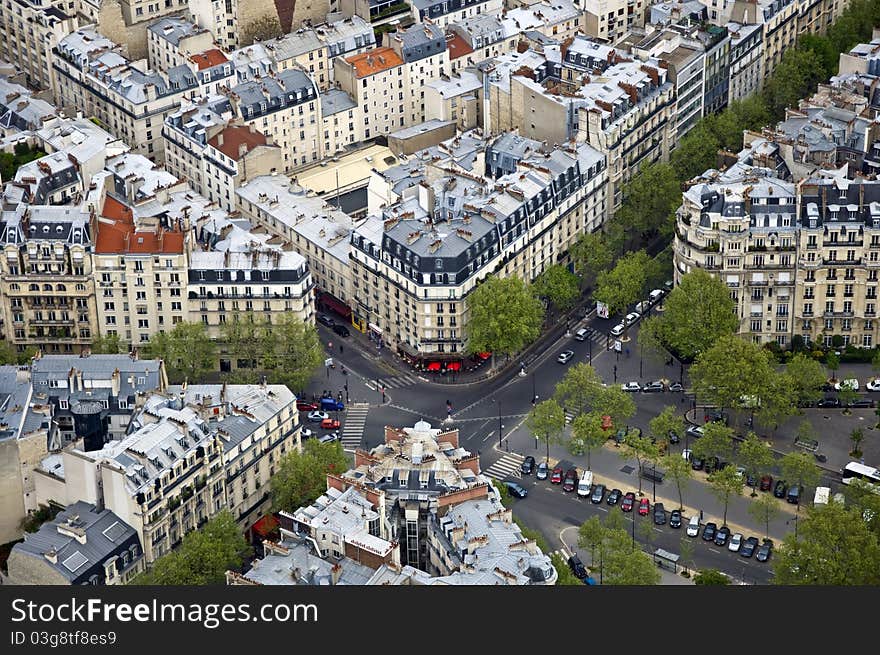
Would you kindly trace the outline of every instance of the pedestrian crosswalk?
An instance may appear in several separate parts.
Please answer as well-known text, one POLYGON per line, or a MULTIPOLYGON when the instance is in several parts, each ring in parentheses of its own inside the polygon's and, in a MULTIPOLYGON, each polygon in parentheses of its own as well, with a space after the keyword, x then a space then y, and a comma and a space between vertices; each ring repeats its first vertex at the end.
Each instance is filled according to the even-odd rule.
POLYGON ((558 555, 564 559, 567 560, 569 556, 568 552, 565 548, 561 548, 546 554, 550 557, 554 555, 558 555))
POLYGON ((407 374, 403 375, 379 379, 379 388, 383 385, 388 389, 392 389, 405 387, 415 385, 420 383, 420 380, 414 375, 407 374))
POLYGON ((574 412, 565 412, 565 421, 566 425, 570 424, 573 420, 575 416, 574 412))
POLYGON ((502 480, 509 477, 518 478, 522 478, 521 467, 525 457, 516 453, 505 453, 491 465, 486 469, 481 472, 495 479, 502 480))
POLYGON ((341 439, 344 449, 353 451, 360 446, 363 436, 364 428, 369 408, 369 403, 353 403, 348 406, 346 413, 345 420, 342 429, 342 435, 341 439))

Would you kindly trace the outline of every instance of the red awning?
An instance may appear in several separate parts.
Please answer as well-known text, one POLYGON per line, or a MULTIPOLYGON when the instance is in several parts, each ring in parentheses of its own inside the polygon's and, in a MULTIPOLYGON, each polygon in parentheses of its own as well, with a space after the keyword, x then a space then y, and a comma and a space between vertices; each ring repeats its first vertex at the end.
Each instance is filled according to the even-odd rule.
POLYGON ((482 352, 477 354, 478 357, 484 360, 486 360, 490 358, 492 354, 491 352, 482 352))
POLYGON ((456 371, 460 370, 461 366, 461 362, 454 361, 448 363, 447 368, 449 370, 456 371))
POLYGON ((438 371, 442 368, 440 362, 429 362, 427 365, 427 370, 430 371, 438 371))
POLYGON ((258 520, 252 527, 253 531, 264 537, 272 533, 278 529, 278 522, 273 515, 267 514, 258 520))

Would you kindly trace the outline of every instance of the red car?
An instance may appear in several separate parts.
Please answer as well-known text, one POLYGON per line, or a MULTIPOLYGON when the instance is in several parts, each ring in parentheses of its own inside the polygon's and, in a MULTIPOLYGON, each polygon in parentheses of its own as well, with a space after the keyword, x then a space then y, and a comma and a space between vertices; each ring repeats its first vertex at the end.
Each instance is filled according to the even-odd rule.
POLYGON ((563 491, 568 492, 574 491, 575 488, 578 482, 578 473, 576 468, 572 468, 567 471, 562 486, 563 491))
POLYGON ((563 476, 564 472, 562 466, 556 466, 552 471, 550 480, 552 484, 561 484, 563 480, 563 476))
POLYGON ((646 516, 649 512, 649 502, 647 498, 642 498, 639 503, 638 513, 642 516, 646 516))
POLYGON ((338 429, 341 425, 339 420, 330 418, 321 420, 321 428, 329 430, 330 429, 338 429))
POLYGON ((765 475, 760 479, 760 483, 759 487, 760 491, 769 491, 773 484, 773 478, 769 475, 765 475))
POLYGON ((621 508, 623 512, 631 512, 633 508, 635 500, 635 496, 634 492, 627 492, 621 502, 621 508))
POLYGON ((302 400, 297 400, 296 404, 298 411, 310 411, 318 409, 318 403, 307 402, 302 400))

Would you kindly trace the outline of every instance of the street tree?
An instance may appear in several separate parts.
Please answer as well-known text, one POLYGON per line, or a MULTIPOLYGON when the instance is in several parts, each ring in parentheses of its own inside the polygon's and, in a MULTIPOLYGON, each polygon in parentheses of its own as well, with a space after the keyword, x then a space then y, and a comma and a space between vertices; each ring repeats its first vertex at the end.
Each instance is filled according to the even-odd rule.
POLYGON ((718 278, 700 269, 695 269, 682 277, 679 284, 669 293, 664 302, 664 312, 653 320, 650 327, 656 341, 680 359, 690 361, 709 349, 720 337, 733 334, 739 325, 728 287, 718 278))
MULTIPOLYGON (((756 481, 760 477, 768 472, 773 465, 775 460, 772 450, 768 444, 760 439, 754 432, 750 431, 738 447, 736 461, 744 467, 747 475, 756 481)), ((751 497, 757 496, 753 483, 751 497)))
POLYGON ((310 504, 326 491, 326 477, 328 473, 344 473, 347 469, 347 460, 340 442, 321 443, 315 439, 305 441, 301 452, 294 450, 281 458, 276 472, 271 478, 271 491, 274 510, 292 511, 304 505, 310 504))
POLYGON ((694 583, 697 585, 730 585, 730 578, 726 575, 716 569, 702 569, 694 575, 694 583))
POLYGON ((871 530, 880 538, 880 497, 877 493, 875 488, 868 483, 860 479, 854 479, 844 488, 845 504, 852 510, 858 512, 871 530))
POLYGON ((91 352, 95 354, 124 354, 129 352, 128 348, 123 344, 118 335, 103 335, 95 337, 90 348, 91 352))
POLYGON ((781 120, 787 107, 797 107, 800 99, 807 97, 815 90, 818 84, 826 79, 827 75, 820 58, 814 50, 789 48, 784 53, 772 76, 768 77, 762 92, 764 100, 774 120, 781 120))
POLYGON ((804 419, 799 423, 796 434, 798 440, 806 442, 812 441, 816 439, 816 433, 812 424, 808 419, 804 419))
POLYGON ((566 586, 583 585, 582 581, 574 575, 564 557, 558 553, 551 554, 551 562, 558 574, 557 580, 555 584, 558 586, 566 586))
POLYGON ((742 494, 744 483, 742 476, 731 466, 727 466, 719 470, 716 470, 708 476, 709 490, 723 506, 723 521, 722 525, 726 525, 726 520, 729 504, 731 498, 742 494))
POLYGON ((849 454, 853 457, 857 458, 861 458, 862 455, 861 444, 864 439, 864 431, 860 428, 854 428, 850 434, 850 440, 852 444, 852 448, 849 454))
POLYGON ((769 394, 776 372, 771 363, 772 354, 758 345, 734 335, 724 335, 710 348, 699 355, 690 370, 690 375, 696 394, 723 408, 735 408, 740 406, 743 398, 754 398, 758 403, 769 394))
POLYGON ((565 416, 562 408, 553 398, 537 404, 528 415, 525 422, 528 429, 537 439, 546 445, 546 456, 548 463, 550 456, 549 450, 551 444, 557 444, 561 442, 561 437, 565 424, 565 416))
POLYGON ((468 296, 466 303, 470 318, 466 326, 469 353, 493 352, 492 368, 495 364, 494 354, 500 353, 509 356, 517 352, 539 336, 544 316, 544 307, 529 286, 516 276, 502 278, 492 275, 483 280, 468 296))
POLYGON ((283 314, 276 323, 263 325, 261 364, 266 371, 269 382, 285 385, 292 389, 303 389, 316 370, 323 363, 324 355, 315 326, 304 322, 293 314, 283 314))
POLYGON ((796 403, 815 401, 822 397, 822 389, 827 377, 820 363, 802 353, 797 353, 787 364, 784 374, 786 383, 794 394, 796 403))
POLYGON ((675 433, 680 439, 684 433, 684 421, 682 416, 677 413, 675 406, 669 405, 649 422, 650 431, 658 444, 664 442, 668 444, 670 437, 670 433, 675 433))
POLYGON ((147 357, 164 359, 169 372, 169 377, 172 381, 179 382, 185 379, 194 384, 201 382, 206 372, 216 369, 217 363, 217 346, 209 337, 202 323, 190 322, 180 322, 169 332, 155 334, 146 345, 147 357))
POLYGON ((608 440, 608 431, 603 426, 602 415, 598 412, 588 412, 590 413, 578 415, 571 423, 572 433, 571 442, 577 442, 582 449, 586 452, 588 462, 587 467, 591 470, 591 453, 592 449, 601 447, 608 440))
POLYGON ((651 551, 657 534, 654 529, 654 525, 652 520, 649 520, 649 516, 638 519, 636 529, 639 536, 639 540, 647 545, 651 551))
POLYGON ((694 555, 695 557, 695 544, 691 539, 685 536, 680 539, 679 553, 682 564, 686 569, 693 569, 695 565, 694 555))
POLYGON ((646 586, 659 584, 661 580, 661 575, 651 556, 640 549, 626 549, 622 544, 610 550, 604 564, 604 584, 609 585, 646 586))
POLYGON ((553 398, 568 412, 575 417, 586 413, 595 406, 596 400, 602 388, 602 381, 592 366, 584 362, 579 362, 568 368, 563 378, 556 384, 553 398))
POLYGON ((659 450, 649 437, 643 434, 630 432, 627 436, 623 444, 623 450, 625 457, 636 459, 638 467, 637 474, 639 483, 638 494, 642 495, 642 477, 641 473, 646 462, 655 461, 659 458, 659 450))
POLYGON ((629 228, 629 240, 641 233, 671 233, 671 228, 674 222, 674 212, 681 203, 681 187, 675 171, 669 164, 657 162, 646 165, 625 185, 621 206, 615 216, 618 221, 629 228))
POLYGON ((670 453, 663 458, 661 465, 667 478, 673 481, 676 486, 679 497, 679 509, 684 509, 683 498, 683 491, 687 486, 693 475, 691 466, 689 462, 678 454, 670 453))
POLYGON ((783 476, 790 486, 795 484, 799 487, 800 493, 800 498, 806 497, 806 490, 814 488, 818 483, 821 476, 819 468, 815 463, 812 456, 802 452, 788 452, 780 460, 780 468, 783 476))
MULTIPOLYGON (((228 376, 230 380, 239 383, 254 383, 258 381, 260 373, 266 338, 266 326, 264 321, 254 316, 253 312, 241 313, 232 313, 229 320, 220 325, 220 341, 225 345, 228 356, 238 363, 235 370, 228 376)), ((302 387, 296 386, 297 391, 302 387)))
POLYGON ((797 541, 792 533, 787 535, 782 546, 775 555, 773 583, 783 585, 880 585, 880 542, 876 533, 871 531, 860 513, 836 502, 810 507, 806 518, 801 521, 797 541))
POLYGON ((720 422, 714 421, 704 424, 703 429, 703 436, 693 442, 691 448, 694 456, 706 460, 716 457, 721 460, 729 461, 734 447, 733 437, 734 433, 733 429, 720 422))
POLYGON ((137 577, 131 584, 143 585, 181 586, 185 585, 200 586, 224 584, 226 571, 240 568, 245 557, 252 552, 231 512, 224 509, 207 521, 205 525, 197 530, 191 530, 185 534, 179 548, 157 559, 150 570, 137 577))
POLYGON ((848 385, 841 385, 838 395, 841 404, 844 408, 843 413, 850 414, 851 412, 849 405, 859 398, 859 393, 852 387, 848 385))
POLYGON ((607 305, 610 313, 614 314, 618 313, 639 300, 642 296, 644 290, 650 258, 644 250, 629 253, 619 258, 614 267, 609 271, 600 272, 597 277, 596 288, 593 294, 594 299, 607 305))
POLYGON ((567 267, 561 264, 555 264, 544 270, 536 279, 534 283, 534 289, 538 296, 545 298, 559 310, 565 311, 571 308, 580 295, 580 280, 575 274, 569 271, 567 267))
POLYGON ((619 425, 624 423, 636 413, 636 407, 631 394, 623 391, 617 384, 612 386, 600 387, 594 402, 594 410, 601 414, 610 416, 614 425, 619 425))
POLYGON ((582 279, 594 279, 600 272, 609 270, 618 251, 607 234, 600 231, 588 233, 582 234, 571 248, 570 253, 575 265, 576 269, 580 274, 582 279))
POLYGON ((831 351, 826 354, 825 359, 825 364, 828 371, 829 381, 833 383, 837 381, 835 376, 840 364, 840 358, 835 352, 831 351))
POLYGON ((681 140, 671 155, 670 160, 679 180, 689 180, 711 168, 715 168, 715 161, 721 144, 709 125, 710 121, 704 118, 696 124, 685 138, 681 140))
POLYGON ((765 527, 765 536, 769 537, 769 525, 774 519, 778 517, 781 511, 778 503, 772 495, 768 493, 766 494, 760 494, 757 499, 749 504, 747 510, 750 516, 765 527))
POLYGON ((588 549, 591 555, 590 564, 591 568, 595 566, 598 559, 597 555, 602 547, 606 535, 607 527, 603 525, 598 516, 593 515, 578 527, 578 543, 581 548, 588 549))
POLYGON ((21 365, 28 364, 35 353, 35 348, 29 347, 24 351, 20 352, 9 342, 5 340, 0 340, 0 365, 21 365))
POLYGON ((788 384, 788 377, 783 373, 774 372, 771 378, 765 381, 756 417, 761 424, 772 429, 774 432, 785 419, 796 414, 798 410, 797 405, 797 397, 794 391, 788 384))

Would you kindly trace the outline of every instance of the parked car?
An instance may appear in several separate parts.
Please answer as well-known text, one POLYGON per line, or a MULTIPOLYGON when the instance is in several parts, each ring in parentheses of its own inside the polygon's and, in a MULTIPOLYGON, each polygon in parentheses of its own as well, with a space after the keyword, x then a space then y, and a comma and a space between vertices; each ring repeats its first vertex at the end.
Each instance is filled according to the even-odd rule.
POLYGON ((625 323, 629 325, 639 320, 641 316, 638 312, 631 312, 626 315, 625 319, 625 323))
POLYGON ((615 505, 619 502, 622 493, 620 489, 615 488, 610 491, 607 496, 606 500, 606 504, 611 505, 615 505))
POLYGON ((691 455, 691 464, 692 470, 702 470, 704 465, 704 460, 694 455, 691 455))
POLYGON ((303 428, 301 431, 300 435, 302 440, 304 440, 310 438, 314 436, 314 434, 312 430, 307 428, 303 428))
POLYGON ((668 390, 670 392, 683 392, 684 388, 682 384, 678 382, 674 382, 669 385, 668 390))
POLYGON ((684 459, 689 462, 691 462, 692 456, 692 450, 690 449, 683 449, 681 454, 683 459, 684 459))
POLYGON ((860 398, 847 403, 846 402, 846 406, 852 408, 869 408, 874 406, 874 401, 870 399, 866 398, 860 398))
POLYGON ((688 524, 686 533, 688 537, 696 537, 699 533, 700 520, 699 515, 695 515, 690 517, 688 524))
POLYGON ((790 486, 786 493, 786 502, 793 504, 798 504, 801 493, 799 485, 794 485, 790 486))
POLYGON ((593 483, 593 472, 590 470, 585 470, 581 476, 577 484, 577 495, 583 497, 589 496, 591 492, 593 483))
POLYGON ((326 419, 329 418, 329 414, 323 411, 315 410, 308 413, 308 420, 312 422, 321 422, 326 419))
POLYGON ((642 393, 662 392, 666 389, 664 383, 660 380, 656 380, 646 384, 642 389, 642 393))
POLYGON ((339 429, 341 424, 339 420, 331 418, 326 418, 321 421, 321 428, 327 430, 332 430, 339 429))
POLYGON ((723 547, 727 545, 727 542, 730 537, 731 533, 730 529, 726 526, 723 526, 717 530, 714 540, 715 546, 723 547))
POLYGON ((574 352, 570 350, 566 350, 559 354, 557 361, 562 364, 568 363, 574 356, 574 352))
POLYGON ((766 562, 771 556, 774 544, 772 540, 768 538, 765 538, 760 546, 757 550, 755 557, 757 561, 762 562, 766 562))
POLYGON ((704 415, 704 423, 715 422, 721 422, 727 425, 729 421, 728 415, 719 409, 709 409, 704 415))
POLYGON ((327 315, 323 314, 318 314, 316 320, 320 323, 326 326, 331 328, 335 325, 335 321, 327 315))
POLYGON ((661 299, 664 294, 664 290, 658 289, 653 289, 649 295, 649 299, 652 303, 656 302, 661 299))
POLYGON ((690 439, 698 439, 702 437, 704 433, 704 428, 701 426, 689 426, 685 431, 690 439))
POLYGON ((301 400, 297 400, 296 404, 298 411, 310 411, 318 409, 318 403, 309 402, 301 400))
POLYGON ((577 554, 572 554, 567 560, 573 574, 580 579, 584 579, 588 574, 585 567, 577 554))
POLYGON ((529 454, 523 461, 521 465, 521 473, 524 475, 529 475, 534 471, 535 467, 535 458, 529 454))
POLYGON ((749 558, 753 555, 758 546, 759 542, 757 537, 750 536, 743 542, 740 548, 739 553, 741 557, 749 558))
POLYGON ((621 503, 621 507, 622 511, 627 512, 631 512, 635 501, 635 494, 632 492, 627 492, 624 496, 621 503))
POLYGON ((643 314, 650 309, 651 304, 649 300, 645 300, 637 303, 634 309, 636 313, 643 314))
POLYGON ((650 504, 647 498, 641 498, 639 503, 638 514, 641 516, 647 516, 650 510, 650 504))
POLYGON ((623 323, 619 323, 610 329, 610 334, 613 336, 621 336, 625 329, 625 325, 623 323))
POLYGON ((562 486, 563 491, 568 492, 574 491, 577 485, 578 481, 578 473, 576 468, 570 468, 566 473, 563 481, 562 486))
POLYGON ((338 433, 334 432, 334 433, 325 434, 318 439, 318 442, 323 444, 338 441, 341 439, 338 433))
POLYGON ((704 525, 702 536, 703 541, 713 541, 715 537, 717 530, 717 525, 713 522, 709 522, 704 525))
POLYGON ((663 503, 655 503, 653 510, 653 520, 655 525, 662 525, 666 524, 666 514, 663 503))
POLYGON ((754 475, 749 473, 746 477, 746 485, 753 488, 758 484, 758 478, 754 475))
POLYGON ((772 488, 773 480, 772 476, 768 475, 765 475, 760 478, 759 489, 761 491, 768 491, 772 488))
POLYGON ((731 552, 738 552, 743 542, 743 535, 740 533, 736 533, 731 536, 730 541, 728 545, 728 550, 731 552))
POLYGON ((839 381, 833 385, 835 390, 839 391, 844 388, 850 389, 854 391, 859 391, 860 387, 858 380, 854 378, 849 378, 839 381))
POLYGON ((597 504, 601 503, 605 495, 606 487, 602 484, 596 484, 593 489, 593 491, 590 499, 592 503, 597 504))
POLYGON ((775 485, 773 493, 775 497, 780 498, 784 498, 786 494, 787 490, 787 486, 784 480, 778 480, 775 485))
POLYGON ((875 392, 880 391, 880 378, 875 378, 868 381, 865 386, 867 391, 875 392))
POLYGON ((831 396, 827 396, 821 400, 817 402, 817 407, 826 407, 835 408, 841 406, 841 402, 839 398, 831 396))
POLYGON ((542 461, 537 465, 536 472, 536 479, 541 480, 547 479, 548 475, 548 471, 549 467, 546 461, 542 461))
POLYGON ((507 481, 504 483, 508 490, 511 495, 517 498, 525 498, 528 493, 526 488, 517 483, 513 481, 507 481))
POLYGON ((335 333, 340 336, 346 338, 350 336, 350 332, 348 328, 341 324, 335 324, 332 328, 335 333))
POLYGON ((669 524, 670 528, 679 529, 681 526, 682 520, 682 516, 680 510, 675 509, 670 512, 669 520, 669 524))
POLYGON ((670 430, 668 433, 668 440, 670 444, 678 444, 681 440, 680 436, 674 431, 670 430))
POLYGON ((344 404, 340 401, 331 397, 324 397, 320 399, 320 409, 325 412, 334 411, 344 411, 344 404))
POLYGON ((639 383, 634 381, 630 381, 625 383, 621 385, 622 390, 626 392, 637 392, 641 390, 639 383))
POLYGON ((553 484, 561 484, 564 476, 564 469, 560 466, 556 466, 552 471, 550 481, 553 484))

